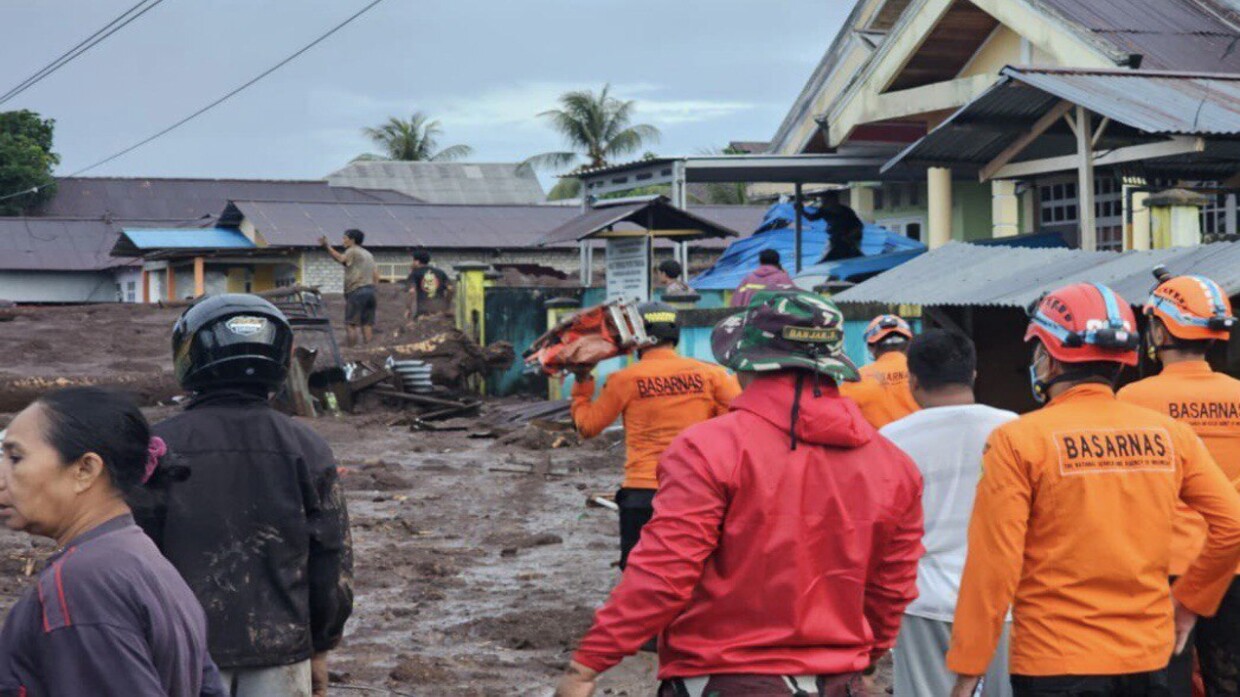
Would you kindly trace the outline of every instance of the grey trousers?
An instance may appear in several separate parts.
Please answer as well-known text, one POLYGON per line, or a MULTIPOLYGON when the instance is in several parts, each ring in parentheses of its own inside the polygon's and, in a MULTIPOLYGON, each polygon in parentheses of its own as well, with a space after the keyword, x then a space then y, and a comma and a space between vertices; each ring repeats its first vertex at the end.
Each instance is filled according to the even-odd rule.
POLYGON ((299 663, 282 666, 229 670, 220 670, 225 687, 229 690, 232 697, 311 697, 311 662, 307 660, 299 663))
MULTIPOLYGON (((946 668, 946 654, 950 646, 952 624, 945 622, 907 615, 903 617, 894 652, 894 697, 938 697, 950 694, 955 676, 946 668)), ((1005 627, 993 660, 984 679, 982 697, 1013 697, 1008 668, 1010 622, 1005 627)))

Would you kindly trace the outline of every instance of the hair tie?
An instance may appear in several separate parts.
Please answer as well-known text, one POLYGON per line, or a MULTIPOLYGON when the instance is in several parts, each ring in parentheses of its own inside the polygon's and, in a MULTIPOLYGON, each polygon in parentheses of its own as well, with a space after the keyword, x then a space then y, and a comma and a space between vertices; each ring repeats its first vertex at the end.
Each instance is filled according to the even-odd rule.
POLYGON ((168 450, 165 442, 162 438, 155 436, 150 439, 148 447, 145 471, 140 483, 145 484, 150 480, 158 466, 160 458, 167 454, 168 450))

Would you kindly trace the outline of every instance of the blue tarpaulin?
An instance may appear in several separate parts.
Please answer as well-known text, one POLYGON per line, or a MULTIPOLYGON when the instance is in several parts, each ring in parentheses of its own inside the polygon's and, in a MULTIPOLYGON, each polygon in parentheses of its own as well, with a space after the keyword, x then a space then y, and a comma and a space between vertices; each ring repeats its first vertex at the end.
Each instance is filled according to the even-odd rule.
MULTIPOLYGON (((790 203, 779 203, 770 208, 758 230, 752 235, 732 242, 712 267, 689 282, 696 290, 734 290, 744 278, 758 267, 758 256, 762 250, 770 248, 779 251, 784 267, 790 269, 794 266, 795 252, 794 205, 790 203)), ((862 257, 806 267, 805 272, 811 268, 832 267, 833 276, 837 267, 844 266, 841 270, 855 276, 861 273, 872 274, 888 269, 912 258, 927 249, 921 243, 875 225, 865 225, 861 244, 862 257)), ((826 222, 819 220, 803 220, 802 246, 803 262, 812 264, 822 257, 827 247, 828 235, 826 222)), ((835 276, 847 280, 848 276, 835 276)))

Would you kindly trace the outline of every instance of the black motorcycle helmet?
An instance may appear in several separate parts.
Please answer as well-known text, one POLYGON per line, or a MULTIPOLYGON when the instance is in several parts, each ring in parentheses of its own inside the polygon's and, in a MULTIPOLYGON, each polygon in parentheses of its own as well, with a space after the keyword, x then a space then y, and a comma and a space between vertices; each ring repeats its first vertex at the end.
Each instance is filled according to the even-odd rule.
POLYGON ((196 391, 216 387, 258 386, 273 391, 286 380, 293 344, 293 333, 283 313, 269 302, 257 296, 245 294, 224 294, 206 298, 185 311, 173 329, 172 344, 176 377, 185 390, 196 391))
POLYGON ((677 311, 675 307, 663 302, 647 302, 639 305, 637 309, 642 319, 647 334, 661 343, 666 342, 675 343, 679 341, 680 332, 677 320, 677 311))

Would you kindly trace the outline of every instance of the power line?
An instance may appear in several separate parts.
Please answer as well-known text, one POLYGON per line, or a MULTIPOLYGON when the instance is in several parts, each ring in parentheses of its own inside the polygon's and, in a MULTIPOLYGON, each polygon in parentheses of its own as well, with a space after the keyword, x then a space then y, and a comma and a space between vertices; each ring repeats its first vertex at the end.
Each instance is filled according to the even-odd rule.
POLYGON ((373 0, 369 4, 302 48, 238 87, 166 128, 116 153, 65 176, 70 177, 78 176, 123 156, 173 131, 230 99, 296 59, 378 5, 385 0, 373 0))
POLYGON ((139 2, 42 68, 5 93, 0 98, 0 105, 12 99, 60 69, 131 23, 165 0, 141 0, 139 2))
MULTIPOLYGON (((378 5, 385 0, 371 0, 373 1, 317 38, 247 82, 178 121, 154 134, 128 147, 90 165, 63 176, 72 177, 79 176, 121 157, 177 129, 230 99, 275 72, 321 43, 378 5)), ((0 196, 0 201, 19 196, 36 193, 42 187, 35 187, 31 189, 0 196)))

